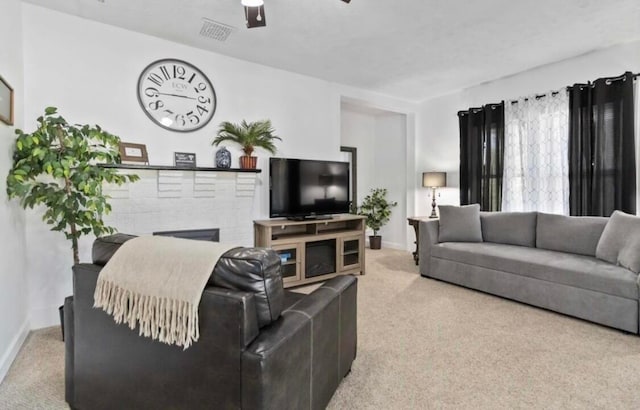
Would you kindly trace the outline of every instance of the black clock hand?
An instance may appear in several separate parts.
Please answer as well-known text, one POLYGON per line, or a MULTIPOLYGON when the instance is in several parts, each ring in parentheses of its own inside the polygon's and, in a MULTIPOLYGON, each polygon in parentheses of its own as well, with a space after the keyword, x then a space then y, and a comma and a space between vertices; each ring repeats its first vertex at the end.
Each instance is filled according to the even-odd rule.
POLYGON ((191 97, 177 94, 165 93, 159 92, 156 94, 163 95, 172 96, 177 97, 190 99, 195 100, 197 99, 195 97, 191 97))

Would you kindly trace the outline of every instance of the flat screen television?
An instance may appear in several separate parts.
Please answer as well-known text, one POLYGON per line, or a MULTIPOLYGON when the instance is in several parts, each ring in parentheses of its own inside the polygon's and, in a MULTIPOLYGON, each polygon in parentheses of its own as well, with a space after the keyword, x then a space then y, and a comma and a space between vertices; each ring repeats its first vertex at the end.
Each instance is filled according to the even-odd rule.
POLYGON ((342 162, 279 158, 271 158, 269 167, 270 175, 270 218, 285 217, 292 219, 302 219, 315 218, 333 214, 348 213, 350 205, 349 190, 349 163, 342 162))

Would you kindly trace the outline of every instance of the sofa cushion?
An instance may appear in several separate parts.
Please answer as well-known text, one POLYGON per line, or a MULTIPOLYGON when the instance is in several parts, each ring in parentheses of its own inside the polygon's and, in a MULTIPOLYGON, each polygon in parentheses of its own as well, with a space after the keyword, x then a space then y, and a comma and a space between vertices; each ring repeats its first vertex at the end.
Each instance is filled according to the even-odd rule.
POLYGON ((462 206, 450 206, 442 205, 438 207, 440 215, 438 242, 483 242, 480 218, 480 206, 477 204, 462 206))
POLYGON ((636 273, 640 273, 640 217, 632 215, 619 211, 615 211, 612 215, 607 224, 598 243, 595 255, 598 258, 614 264, 618 264, 631 270, 636 273))
POLYGON ((214 286, 253 293, 257 312, 259 327, 263 327, 271 323, 279 318, 285 302, 285 296, 281 272, 281 261, 279 256, 274 250, 263 248, 244 248, 240 247, 228 251, 221 257, 216 265, 208 283, 214 286))
POLYGON ((484 242, 489 242, 516 245, 522 246, 535 247, 536 243, 536 228, 537 212, 481 212, 480 217, 482 229, 482 237, 484 242))
POLYGON ((537 224, 536 247, 543 249, 551 250, 589 256, 595 256, 598 243, 609 218, 599 217, 577 217, 542 213, 538 213, 537 224))
POLYGON ((626 298, 637 300, 638 296, 637 275, 629 270, 592 257, 541 249, 483 242, 485 243, 443 243, 434 246, 432 250, 433 257, 449 260, 529 277, 626 298))
POLYGON ((628 269, 636 273, 640 273, 640 237, 635 237, 626 244, 620 252, 618 257, 618 261, 619 265, 628 269))

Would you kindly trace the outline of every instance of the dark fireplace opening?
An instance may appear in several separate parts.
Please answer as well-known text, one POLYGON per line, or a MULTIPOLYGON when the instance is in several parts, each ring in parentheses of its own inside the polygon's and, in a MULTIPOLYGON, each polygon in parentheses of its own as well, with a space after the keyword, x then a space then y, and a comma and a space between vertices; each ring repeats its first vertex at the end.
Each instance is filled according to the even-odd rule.
POLYGON ((307 242, 306 246, 305 263, 305 277, 312 277, 336 272, 336 239, 327 240, 311 242, 307 242))
POLYGON ((219 228, 211 228, 209 229, 181 230, 169 231, 163 231, 153 232, 153 235, 166 236, 176 237, 180 238, 196 240, 201 240, 208 241, 219 242, 220 238, 219 236, 220 230, 219 228))

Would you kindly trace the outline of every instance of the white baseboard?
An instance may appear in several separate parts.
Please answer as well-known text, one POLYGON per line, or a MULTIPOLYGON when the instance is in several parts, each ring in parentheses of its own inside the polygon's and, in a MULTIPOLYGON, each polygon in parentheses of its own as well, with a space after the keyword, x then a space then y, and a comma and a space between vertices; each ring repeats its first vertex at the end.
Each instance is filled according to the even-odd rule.
MULTIPOLYGON (((385 248, 384 247, 393 249, 406 251, 406 245, 401 243, 391 242, 385 241, 383 240, 381 244, 383 248, 385 248)), ((368 248, 370 246, 368 236, 365 240, 365 244, 368 248)))
POLYGON ((405 251, 406 249, 406 245, 400 243, 392 242, 382 241, 382 246, 388 248, 405 251))
POLYGON ((59 309, 58 311, 59 305, 44 308, 32 309, 30 312, 30 320, 31 330, 34 330, 58 325, 60 324, 59 309))
POLYGON ((9 370, 19 351, 26 339, 29 333, 29 321, 25 319, 25 321, 11 342, 7 350, 0 359, 0 383, 3 381, 9 370))

